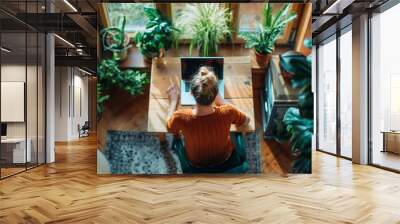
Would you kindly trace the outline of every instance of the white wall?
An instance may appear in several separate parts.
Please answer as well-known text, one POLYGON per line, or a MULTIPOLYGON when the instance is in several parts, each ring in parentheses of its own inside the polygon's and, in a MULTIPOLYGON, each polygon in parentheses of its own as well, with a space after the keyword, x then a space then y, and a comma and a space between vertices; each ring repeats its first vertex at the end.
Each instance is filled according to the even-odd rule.
POLYGON ((317 127, 316 113, 317 109, 316 111, 317 106, 316 99, 317 94, 315 93, 317 92, 316 85, 316 48, 314 44, 312 47, 311 58, 312 56, 312 91, 314 95, 314 103, 313 101, 314 109, 313 107, 314 115, 314 129, 312 139, 312 150, 316 150, 316 125, 317 127))
POLYGON ((55 134, 55 141, 70 141, 79 138, 78 125, 83 125, 85 121, 88 121, 88 78, 81 72, 78 69, 70 67, 56 67, 55 100, 55 125, 56 129, 55 134))
MULTIPOLYGON (((29 140, 32 153, 32 161, 35 162, 37 157, 40 163, 44 163, 45 137, 44 139, 45 132, 44 128, 45 124, 44 111, 44 94, 45 90, 43 89, 44 85, 44 74, 41 66, 37 66, 17 64, 3 64, 1 67, 1 82, 24 82, 26 85, 26 108, 25 105, 20 109, 22 113, 26 113, 26 120, 21 122, 7 122, 7 137, 12 138, 24 138, 25 134, 29 140)), ((8 111, 7 110, 13 110, 9 107, 2 107, 1 110, 6 110, 8 113, 13 113, 13 111, 8 111)), ((7 96, 2 95, 2 98, 7 96)))

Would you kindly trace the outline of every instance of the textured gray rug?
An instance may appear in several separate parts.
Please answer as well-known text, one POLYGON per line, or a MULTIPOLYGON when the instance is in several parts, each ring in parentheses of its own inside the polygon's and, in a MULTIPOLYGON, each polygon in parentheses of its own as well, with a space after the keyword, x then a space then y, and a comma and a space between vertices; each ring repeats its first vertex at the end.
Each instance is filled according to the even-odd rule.
MULTIPOLYGON (((157 135, 151 133, 141 132, 115 131, 108 131, 107 136, 107 145, 103 152, 110 164, 111 174, 180 174, 182 173, 178 157, 172 149, 171 151, 172 139, 172 135, 167 135, 167 144, 161 144, 157 135)), ((245 135, 245 141, 247 156, 249 167, 248 173, 261 173, 261 160, 259 135, 255 133, 249 133, 245 135)))

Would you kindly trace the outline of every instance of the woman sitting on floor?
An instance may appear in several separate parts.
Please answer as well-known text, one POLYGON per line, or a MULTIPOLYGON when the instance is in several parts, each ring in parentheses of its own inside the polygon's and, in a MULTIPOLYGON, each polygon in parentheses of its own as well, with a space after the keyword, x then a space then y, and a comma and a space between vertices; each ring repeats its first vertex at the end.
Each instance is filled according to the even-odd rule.
POLYGON ((193 109, 182 109, 175 111, 177 107, 179 98, 179 90, 174 86, 170 86, 167 91, 169 96, 170 104, 168 114, 167 129, 176 136, 183 135, 185 144, 184 153, 187 163, 182 165, 182 157, 181 159, 182 170, 190 170, 194 172, 204 170, 214 172, 222 172, 233 167, 241 165, 245 159, 245 153, 243 147, 235 147, 230 136, 230 128, 232 123, 238 126, 247 125, 250 120, 246 115, 231 105, 224 103, 218 92, 218 81, 214 72, 206 67, 201 67, 191 82, 191 94, 195 97, 196 104, 193 109))

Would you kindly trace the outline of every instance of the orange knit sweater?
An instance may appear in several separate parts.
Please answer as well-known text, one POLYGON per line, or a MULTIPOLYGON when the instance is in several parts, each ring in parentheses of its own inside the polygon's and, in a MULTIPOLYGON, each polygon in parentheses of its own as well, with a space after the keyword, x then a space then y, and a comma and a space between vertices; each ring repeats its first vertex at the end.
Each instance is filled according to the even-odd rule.
POLYGON ((246 120, 246 116, 231 105, 224 105, 215 107, 215 112, 211 114, 203 116, 194 116, 191 109, 184 109, 176 111, 167 123, 168 131, 178 135, 180 132, 184 137, 185 147, 187 159, 190 161, 193 166, 200 167, 212 166, 220 164, 227 160, 231 154, 233 149, 233 146, 230 140, 230 128, 231 124, 242 125, 246 120))

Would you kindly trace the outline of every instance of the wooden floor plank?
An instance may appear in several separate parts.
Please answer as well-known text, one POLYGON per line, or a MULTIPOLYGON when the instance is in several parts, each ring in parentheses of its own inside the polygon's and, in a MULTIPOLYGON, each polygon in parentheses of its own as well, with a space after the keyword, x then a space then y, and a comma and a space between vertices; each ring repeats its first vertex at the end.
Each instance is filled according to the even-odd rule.
POLYGON ((40 167, 0 181, 0 223, 400 223, 400 175, 369 166, 355 165, 348 161, 318 152, 313 152, 313 175, 290 175, 286 177, 272 173, 249 176, 188 176, 184 177, 176 176, 97 176, 96 171, 96 138, 90 137, 67 144, 56 144, 56 163, 40 167))

